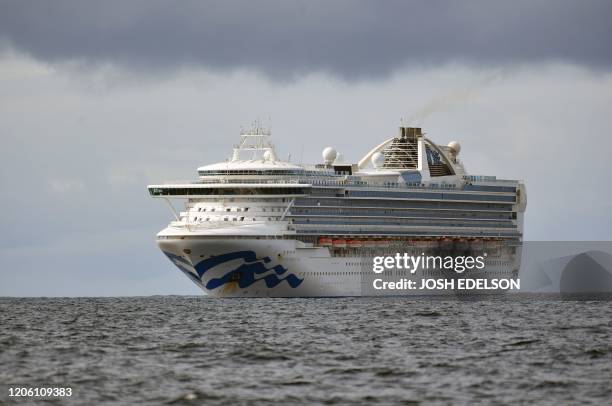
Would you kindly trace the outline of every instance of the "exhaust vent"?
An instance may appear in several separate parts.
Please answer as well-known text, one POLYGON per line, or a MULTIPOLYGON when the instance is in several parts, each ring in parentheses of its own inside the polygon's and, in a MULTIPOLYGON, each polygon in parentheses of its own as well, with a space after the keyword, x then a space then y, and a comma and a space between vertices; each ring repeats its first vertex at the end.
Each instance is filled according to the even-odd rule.
POLYGON ((422 135, 421 128, 411 127, 399 127, 399 136, 393 139, 391 143, 384 151, 385 160, 383 166, 386 169, 417 169, 418 165, 418 140, 422 135))

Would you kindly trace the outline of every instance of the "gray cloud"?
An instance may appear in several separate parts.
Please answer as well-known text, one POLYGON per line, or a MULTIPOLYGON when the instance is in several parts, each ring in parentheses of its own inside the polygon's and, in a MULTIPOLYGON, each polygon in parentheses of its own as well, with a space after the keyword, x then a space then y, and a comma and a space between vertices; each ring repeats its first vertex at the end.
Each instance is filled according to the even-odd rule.
POLYGON ((101 2, 63 1, 45 2, 4 0, 0 5, 0 37, 6 45, 48 62, 80 61, 87 63, 111 63, 133 68, 166 70, 189 65, 215 69, 254 69, 272 77, 286 78, 314 71, 323 71, 349 78, 364 78, 381 76, 405 66, 433 66, 440 63, 453 62, 493 65, 550 61, 562 61, 605 70, 612 68, 612 48, 608 45, 612 34, 612 3, 606 0, 570 1, 558 0, 497 2, 485 1, 440 1, 418 2, 396 1, 216 1, 107 1, 101 2))

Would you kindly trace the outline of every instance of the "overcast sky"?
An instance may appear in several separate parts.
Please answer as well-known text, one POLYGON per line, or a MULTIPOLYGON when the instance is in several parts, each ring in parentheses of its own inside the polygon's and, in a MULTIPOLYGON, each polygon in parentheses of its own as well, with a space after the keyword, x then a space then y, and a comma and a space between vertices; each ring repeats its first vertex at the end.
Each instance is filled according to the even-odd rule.
POLYGON ((147 198, 146 183, 194 178, 196 166, 228 158, 240 128, 259 117, 270 124, 281 157, 291 153, 294 161, 319 162, 322 148, 333 144, 349 161, 356 161, 373 146, 394 134, 401 120, 423 126, 431 139, 443 144, 456 139, 462 143, 462 158, 470 172, 525 180, 528 190, 526 240, 612 240, 610 176, 612 143, 612 3, 608 1, 481 1, 375 2, 353 1, 257 2, 63 1, 45 2, 1 0, 0 5, 0 226, 0 296, 199 294, 198 290, 158 251, 153 237, 172 217, 164 202, 147 198))

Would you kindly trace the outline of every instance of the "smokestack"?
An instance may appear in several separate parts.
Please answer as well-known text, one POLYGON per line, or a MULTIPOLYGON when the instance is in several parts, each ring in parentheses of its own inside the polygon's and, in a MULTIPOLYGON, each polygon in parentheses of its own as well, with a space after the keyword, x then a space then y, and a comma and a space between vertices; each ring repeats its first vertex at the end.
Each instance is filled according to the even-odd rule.
POLYGON ((422 134, 422 129, 419 127, 399 127, 400 131, 399 132, 401 137, 417 138, 421 136, 422 134))

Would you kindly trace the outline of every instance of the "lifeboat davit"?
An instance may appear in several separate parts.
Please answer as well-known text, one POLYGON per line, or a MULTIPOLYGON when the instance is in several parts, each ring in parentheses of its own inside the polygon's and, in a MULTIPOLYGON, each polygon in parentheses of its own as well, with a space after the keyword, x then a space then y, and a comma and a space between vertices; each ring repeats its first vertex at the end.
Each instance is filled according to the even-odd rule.
POLYGON ((332 242, 333 247, 340 248, 345 248, 346 246, 346 240, 342 239, 334 239, 332 242))
POLYGON ((320 237, 318 241, 320 246, 324 246, 329 247, 327 246, 332 246, 332 239, 327 237, 320 237))

